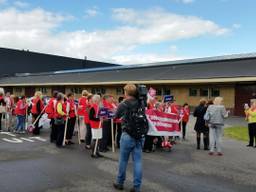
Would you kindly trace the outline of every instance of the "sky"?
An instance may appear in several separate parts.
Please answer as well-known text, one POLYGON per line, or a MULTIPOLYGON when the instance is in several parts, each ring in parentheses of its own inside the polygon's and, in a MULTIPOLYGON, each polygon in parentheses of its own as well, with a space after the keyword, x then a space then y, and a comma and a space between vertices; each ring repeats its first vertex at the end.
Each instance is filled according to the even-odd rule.
POLYGON ((148 63, 184 59, 256 52, 256 0, 250 0, 29 0, 25 1, 9 0, 0 0, 0 47, 19 49, 79 58, 122 64, 131 64, 148 63))

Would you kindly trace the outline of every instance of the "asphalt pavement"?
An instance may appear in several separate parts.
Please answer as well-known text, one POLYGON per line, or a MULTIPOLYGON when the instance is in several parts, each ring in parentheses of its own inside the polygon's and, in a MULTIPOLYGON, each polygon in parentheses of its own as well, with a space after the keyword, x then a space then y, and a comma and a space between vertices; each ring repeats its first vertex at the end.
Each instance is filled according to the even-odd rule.
MULTIPOLYGON (((105 158, 95 159, 91 159, 89 151, 85 150, 83 145, 76 144, 62 149, 56 148, 54 144, 49 143, 49 129, 44 129, 39 137, 34 137, 30 135, 9 135, 5 133, 0 133, 0 192, 115 192, 112 186, 116 176, 118 161, 118 152, 114 153, 110 152, 104 153, 105 158)), ((159 150, 153 153, 147 154, 143 154, 143 182, 142 191, 149 192, 256 192, 256 148, 246 148, 246 143, 225 138, 223 140, 224 157, 213 156, 209 156, 207 151, 201 150, 196 150, 195 143, 195 134, 193 130, 194 119, 192 119, 188 126, 188 136, 186 141, 180 141, 174 147, 171 152, 167 152, 159 150)), ((128 191, 132 184, 132 163, 130 161, 127 172, 127 180, 124 191, 128 191)), ((230 119, 227 124, 231 125, 234 123, 244 121, 241 119, 230 119)))

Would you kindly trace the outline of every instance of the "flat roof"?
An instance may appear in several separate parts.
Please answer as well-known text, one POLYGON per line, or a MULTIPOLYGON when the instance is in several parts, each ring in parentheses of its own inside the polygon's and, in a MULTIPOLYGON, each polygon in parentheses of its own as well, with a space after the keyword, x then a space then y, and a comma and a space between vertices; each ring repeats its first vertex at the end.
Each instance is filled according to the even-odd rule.
POLYGON ((22 86, 45 85, 83 85, 124 84, 128 82, 145 83, 151 84, 156 83, 186 83, 229 82, 252 81, 256 81, 256 56, 255 52, 250 54, 242 54, 229 56, 213 57, 177 61, 163 62, 150 64, 136 65, 122 66, 93 69, 60 71, 56 71, 51 73, 27 75, 22 76, 0 78, 0 86, 22 86))

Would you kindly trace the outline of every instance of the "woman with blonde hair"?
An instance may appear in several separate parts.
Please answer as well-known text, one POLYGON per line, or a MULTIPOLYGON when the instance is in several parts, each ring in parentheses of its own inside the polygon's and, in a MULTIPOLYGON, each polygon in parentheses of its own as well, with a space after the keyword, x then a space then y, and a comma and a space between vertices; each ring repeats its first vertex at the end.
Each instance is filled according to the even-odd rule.
POLYGON ((247 147, 253 147, 254 145, 254 140, 255 142, 255 148, 256 146, 256 101, 252 101, 251 106, 250 108, 249 106, 245 109, 246 119, 248 122, 248 127, 249 141, 249 145, 248 143, 247 147))
POLYGON ((204 118, 209 125, 210 131, 210 151, 209 155, 214 155, 215 148, 215 144, 216 144, 217 154, 218 156, 222 156, 223 154, 221 150, 221 142, 224 124, 224 118, 227 118, 228 116, 229 111, 226 111, 226 110, 223 104, 223 98, 221 97, 216 97, 214 100, 214 104, 208 107, 205 115, 204 118))
POLYGON ((83 97, 79 98, 78 105, 78 111, 77 111, 79 118, 79 124, 80 140, 81 142, 85 142, 86 130, 85 120, 88 115, 88 112, 86 110, 88 104, 87 97, 89 94, 90 93, 86 90, 83 90, 82 92, 82 96, 83 97))
POLYGON ((38 121, 35 123, 35 127, 33 131, 34 136, 35 135, 39 135, 40 134, 39 121, 40 117, 39 116, 43 112, 44 106, 42 98, 42 92, 40 91, 36 91, 33 99, 32 100, 32 107, 31 111, 33 119, 33 124, 36 119, 38 121), (37 118, 39 117, 39 119, 37 118))

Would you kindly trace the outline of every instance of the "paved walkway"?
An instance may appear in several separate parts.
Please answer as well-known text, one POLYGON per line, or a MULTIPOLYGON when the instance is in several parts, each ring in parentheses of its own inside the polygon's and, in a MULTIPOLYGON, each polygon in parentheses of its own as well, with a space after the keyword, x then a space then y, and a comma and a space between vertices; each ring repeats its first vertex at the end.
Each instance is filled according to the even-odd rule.
MULTIPOLYGON (((105 153, 105 158, 95 160, 91 159, 89 151, 84 150, 82 146, 75 145, 64 149, 58 149, 47 141, 35 139, 27 136, 21 136, 35 141, 33 142, 23 140, 23 143, 10 143, 3 140, 3 138, 9 139, 13 137, 0 134, 0 181, 1 191, 6 192, 12 192, 16 191, 23 192, 102 192, 114 192, 112 185, 116 175, 117 167, 118 153, 105 153)), ((256 192, 256 149, 245 147, 246 143, 225 138, 223 140, 224 157, 213 156, 209 156, 206 151, 195 149, 195 134, 193 130, 193 118, 189 124, 189 133, 188 140, 175 146, 172 152, 168 152, 158 151, 154 153, 143 155, 144 169, 143 186, 141 191, 150 192, 252 192, 256 192)), ((128 164, 127 181, 125 191, 127 191, 132 184, 132 164, 128 164)), ((48 131, 45 131, 40 138, 48 139, 48 131)), ((235 120, 230 120, 231 124, 235 120)), ((21 139, 19 135, 15 137, 21 139)))

